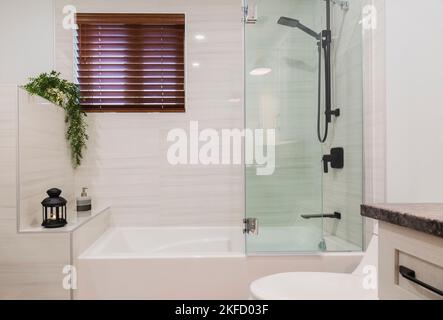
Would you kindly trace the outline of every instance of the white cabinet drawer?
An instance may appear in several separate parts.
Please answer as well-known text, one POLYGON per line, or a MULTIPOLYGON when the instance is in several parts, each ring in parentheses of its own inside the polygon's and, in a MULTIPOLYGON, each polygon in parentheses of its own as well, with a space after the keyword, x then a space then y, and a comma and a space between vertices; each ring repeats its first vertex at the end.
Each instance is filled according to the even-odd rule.
POLYGON ((401 251, 397 250, 397 261, 398 271, 396 274, 396 284, 400 287, 412 294, 425 299, 442 299, 443 297, 434 291, 439 291, 443 294, 443 268, 429 262, 408 254, 401 251))
POLYGON ((443 239, 402 227, 383 222, 384 223, 380 223, 379 236, 379 295, 380 299, 443 299, 441 295, 431 290, 439 290, 443 291, 443 239))

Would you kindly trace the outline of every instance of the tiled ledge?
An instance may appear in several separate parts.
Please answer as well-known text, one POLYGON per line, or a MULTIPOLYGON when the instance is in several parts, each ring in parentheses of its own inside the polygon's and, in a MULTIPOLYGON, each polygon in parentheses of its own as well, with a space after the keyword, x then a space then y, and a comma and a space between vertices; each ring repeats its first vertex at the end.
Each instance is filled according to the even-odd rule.
POLYGON ((76 230, 88 222, 92 220, 96 217, 109 210, 111 206, 99 206, 92 209, 89 214, 85 213, 78 213, 72 208, 67 207, 68 214, 68 218, 67 216, 68 223, 65 227, 59 228, 45 228, 41 226, 29 227, 20 229, 18 233, 70 233, 76 230))

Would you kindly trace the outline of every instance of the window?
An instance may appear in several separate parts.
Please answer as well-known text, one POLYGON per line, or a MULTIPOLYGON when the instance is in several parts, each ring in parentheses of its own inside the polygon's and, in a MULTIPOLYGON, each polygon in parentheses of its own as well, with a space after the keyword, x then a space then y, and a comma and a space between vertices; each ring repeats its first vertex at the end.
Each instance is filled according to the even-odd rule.
POLYGON ((76 36, 76 76, 80 89, 82 107, 87 112, 185 112, 184 57, 184 15, 180 14, 104 14, 86 13, 77 15, 78 30, 76 36))

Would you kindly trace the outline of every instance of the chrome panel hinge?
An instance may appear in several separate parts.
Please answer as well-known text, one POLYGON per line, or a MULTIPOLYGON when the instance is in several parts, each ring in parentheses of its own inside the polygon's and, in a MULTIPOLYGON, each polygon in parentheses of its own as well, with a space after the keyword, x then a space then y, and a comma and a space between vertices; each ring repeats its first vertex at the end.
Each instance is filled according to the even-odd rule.
POLYGON ((243 220, 243 222, 245 225, 245 227, 243 231, 246 234, 254 235, 258 235, 258 231, 259 223, 257 218, 247 218, 243 220))
POLYGON ((247 5, 242 7, 243 15, 243 22, 247 24, 255 24, 257 21, 257 6, 249 7, 251 6, 247 5))
POLYGON ((247 6, 243 6, 242 9, 242 22, 245 23, 247 18, 247 14, 248 8, 247 6))

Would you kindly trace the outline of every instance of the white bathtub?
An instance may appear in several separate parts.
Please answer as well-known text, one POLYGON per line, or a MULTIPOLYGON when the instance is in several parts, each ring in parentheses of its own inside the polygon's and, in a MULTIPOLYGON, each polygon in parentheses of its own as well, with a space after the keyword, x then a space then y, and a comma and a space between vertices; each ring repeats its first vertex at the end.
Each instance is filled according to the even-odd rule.
MULTIPOLYGON (((125 228, 110 228, 85 251, 77 258, 78 289, 73 292, 76 299, 247 299, 249 295, 249 285, 251 281, 270 274, 295 271, 313 271, 350 272, 358 264, 362 254, 356 253, 305 255, 260 256, 248 257, 244 254, 244 237, 241 228, 202 227, 194 228, 159 227, 155 228, 125 228)), ((299 230, 299 234, 305 234, 299 230)))
POLYGON ((114 258, 118 259, 133 258, 174 258, 197 257, 236 257, 244 256, 244 237, 240 228, 213 227, 197 228, 170 227, 142 228, 125 227, 123 228, 111 228, 80 257, 85 258, 91 257, 105 259, 114 258))

